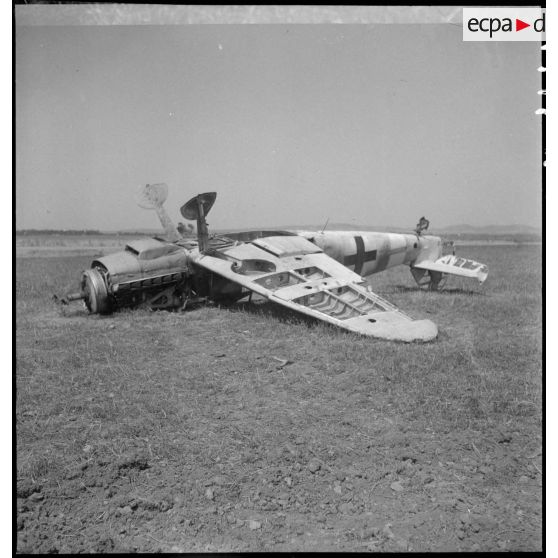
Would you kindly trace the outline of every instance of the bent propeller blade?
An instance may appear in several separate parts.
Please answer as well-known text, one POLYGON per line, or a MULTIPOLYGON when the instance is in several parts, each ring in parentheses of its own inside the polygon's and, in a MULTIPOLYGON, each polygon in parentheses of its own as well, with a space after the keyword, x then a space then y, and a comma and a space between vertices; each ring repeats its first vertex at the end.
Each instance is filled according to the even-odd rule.
POLYGON ((166 201, 168 194, 168 186, 164 183, 147 184, 139 188, 136 193, 136 203, 141 207, 145 209, 151 209, 155 210, 164 230, 170 241, 176 241, 181 239, 181 235, 165 210, 162 204, 166 201))

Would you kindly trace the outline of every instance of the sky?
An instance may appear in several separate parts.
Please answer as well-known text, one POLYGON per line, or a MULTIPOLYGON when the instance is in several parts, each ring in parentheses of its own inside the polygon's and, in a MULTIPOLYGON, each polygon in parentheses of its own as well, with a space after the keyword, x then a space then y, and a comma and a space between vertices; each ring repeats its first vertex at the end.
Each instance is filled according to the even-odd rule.
POLYGON ((97 229, 103 230, 158 228, 156 213, 139 208, 133 200, 138 187, 147 183, 166 182, 170 193, 165 205, 173 221, 183 221, 178 208, 198 192, 217 191, 217 201, 208 218, 209 226, 220 229, 320 224, 327 222, 412 228, 423 214, 435 228, 465 223, 476 226, 521 224, 541 226, 541 120, 534 112, 540 105, 540 48, 537 42, 463 43, 459 24, 372 24, 206 25, 114 25, 16 26, 15 42, 16 70, 16 228, 97 229))

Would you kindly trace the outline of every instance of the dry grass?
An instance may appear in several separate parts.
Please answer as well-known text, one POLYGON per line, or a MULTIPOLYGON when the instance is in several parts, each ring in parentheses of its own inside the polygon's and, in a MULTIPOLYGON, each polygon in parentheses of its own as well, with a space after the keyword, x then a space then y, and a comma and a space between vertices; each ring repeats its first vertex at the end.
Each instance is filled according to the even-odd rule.
MULTIPOLYGON (((88 266, 88 258, 33 258, 17 260, 17 478, 54 486, 65 474, 84 463, 117 461, 137 453, 145 455, 169 491, 183 485, 168 474, 187 475, 186 485, 201 483, 214 472, 225 472, 229 481, 226 498, 243 506, 253 497, 250 484, 268 469, 281 475, 298 474, 288 449, 295 447, 297 463, 315 457, 330 474, 350 466, 362 470, 368 479, 363 494, 371 494, 373 485, 405 474, 400 462, 405 455, 425 458, 437 475, 437 462, 462 463, 465 458, 491 467, 492 475, 481 481, 462 471, 453 480, 455 490, 480 506, 493 506, 500 528, 517 525, 503 516, 505 505, 520 506, 531 522, 540 526, 540 481, 530 456, 541 447, 541 247, 462 247, 460 254, 489 264, 491 276, 481 289, 453 279, 444 293, 417 292, 407 269, 394 269, 371 279, 375 290, 412 315, 431 319, 439 325, 440 338, 432 344, 398 344, 360 337, 304 319, 268 303, 238 304, 230 308, 205 307, 186 313, 123 311, 108 317, 88 316, 78 305, 62 312, 51 303, 50 294, 74 288, 80 269, 88 266), (515 489, 520 474, 530 474, 534 484, 529 496, 515 489), (276 358, 291 361, 284 366, 276 358)), ((541 535, 536 531, 513 538, 516 549, 539 549, 541 535)), ((413 548, 440 551, 449 542, 434 537, 413 548)), ((300 482, 307 502, 319 501, 300 482)), ((210 504, 196 499, 198 516, 210 504)), ((143 496, 160 490, 149 482, 143 496)), ((448 493, 440 483, 438 501, 448 493)), ((139 549, 155 549, 153 540, 139 549)), ((254 542, 237 548, 258 549, 254 542)))

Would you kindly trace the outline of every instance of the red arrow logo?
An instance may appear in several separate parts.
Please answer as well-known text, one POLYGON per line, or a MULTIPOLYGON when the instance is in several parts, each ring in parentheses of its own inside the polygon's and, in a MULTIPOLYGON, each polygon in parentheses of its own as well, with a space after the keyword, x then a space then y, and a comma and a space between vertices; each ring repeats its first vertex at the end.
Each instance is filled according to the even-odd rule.
POLYGON ((530 26, 530 24, 526 23, 525 22, 521 20, 516 18, 516 32, 526 28, 530 26))

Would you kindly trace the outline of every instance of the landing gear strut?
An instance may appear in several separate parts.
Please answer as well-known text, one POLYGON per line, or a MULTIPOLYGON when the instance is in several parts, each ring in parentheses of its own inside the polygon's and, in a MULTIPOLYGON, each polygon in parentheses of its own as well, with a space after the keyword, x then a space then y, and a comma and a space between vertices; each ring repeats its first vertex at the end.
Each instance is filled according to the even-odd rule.
POLYGON ((431 291, 442 291, 444 288, 447 281, 448 275, 440 272, 415 268, 411 268, 411 272, 417 284, 421 289, 431 291))

